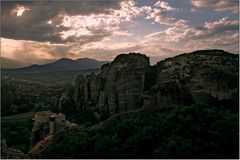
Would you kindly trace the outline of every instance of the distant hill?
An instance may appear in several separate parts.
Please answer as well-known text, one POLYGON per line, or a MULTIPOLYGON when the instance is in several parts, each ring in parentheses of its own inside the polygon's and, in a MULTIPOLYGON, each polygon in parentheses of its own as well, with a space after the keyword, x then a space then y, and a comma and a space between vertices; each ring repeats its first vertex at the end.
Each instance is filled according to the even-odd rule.
POLYGON ((36 59, 32 58, 34 59, 30 58, 28 58, 21 61, 21 62, 27 65, 23 66, 25 67, 35 64, 41 65, 51 63, 56 61, 58 59, 44 59, 34 58, 36 59))
POLYGON ((75 70, 80 70, 95 69, 99 68, 104 64, 109 63, 106 61, 99 61, 92 59, 86 58, 82 58, 75 60, 70 59, 66 58, 62 58, 54 62, 42 65, 39 65, 35 64, 28 67, 21 68, 12 70, 12 71, 29 72, 35 72, 33 73, 42 72, 53 72, 58 71, 75 70))
POLYGON ((9 58, 1 57, 1 68, 9 69, 12 68, 20 68, 25 66, 23 63, 16 60, 14 60, 9 58))

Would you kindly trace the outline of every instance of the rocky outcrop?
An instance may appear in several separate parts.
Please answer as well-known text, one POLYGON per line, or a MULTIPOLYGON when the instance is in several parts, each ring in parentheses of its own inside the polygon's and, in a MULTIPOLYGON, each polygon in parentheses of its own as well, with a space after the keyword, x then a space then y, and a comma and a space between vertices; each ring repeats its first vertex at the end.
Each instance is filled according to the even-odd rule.
POLYGON ((1 159, 26 159, 27 157, 24 153, 19 150, 11 148, 9 148, 8 149, 7 144, 5 139, 1 137, 1 159))
POLYGON ((230 54, 221 50, 206 50, 204 51, 198 51, 188 54, 184 54, 171 58, 165 60, 158 63, 157 67, 159 71, 158 78, 158 82, 163 82, 176 81, 185 87, 188 92, 192 95, 194 102, 207 102, 215 100, 221 101, 222 100, 238 99, 238 84, 239 76, 238 65, 239 59, 238 55, 230 54))
POLYGON ((74 99, 81 111, 92 111, 100 114, 100 116, 106 115, 110 116, 114 114, 134 110, 141 108, 152 109, 159 109, 174 106, 186 106, 196 102, 206 102, 232 100, 237 102, 238 98, 238 66, 239 56, 220 50, 205 50, 184 54, 158 62, 155 66, 150 66, 149 62, 149 58, 144 55, 134 53, 118 55, 111 64, 106 64, 102 66, 101 71, 98 75, 93 74, 89 75, 80 75, 76 78, 75 85, 75 92, 74 99))
POLYGON ((168 81, 170 82, 165 82, 159 83, 153 86, 152 88, 145 92, 144 97, 144 106, 146 109, 155 110, 172 107, 184 106, 192 104, 193 100, 192 101, 192 96, 186 89, 182 84, 177 81, 168 81))
POLYGON ((75 94, 74 98, 80 109, 80 110, 84 111, 97 109, 102 115, 112 115, 118 113, 136 109, 142 106, 143 100, 144 84, 145 78, 145 74, 149 69, 149 58, 144 55, 133 53, 127 55, 123 54, 116 57, 114 61, 110 64, 106 64, 102 66, 100 74, 96 75, 93 74, 85 76, 80 74, 76 79, 75 86, 75 94))

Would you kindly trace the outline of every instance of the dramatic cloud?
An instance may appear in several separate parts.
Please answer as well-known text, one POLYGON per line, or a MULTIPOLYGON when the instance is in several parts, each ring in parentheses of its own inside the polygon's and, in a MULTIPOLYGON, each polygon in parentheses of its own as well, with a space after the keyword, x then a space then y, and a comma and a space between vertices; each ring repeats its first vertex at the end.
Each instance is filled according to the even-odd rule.
POLYGON ((81 45, 91 42, 100 41, 109 36, 116 33, 117 34, 126 33, 126 31, 120 29, 120 23, 124 21, 132 21, 132 19, 141 14, 150 12, 152 8, 148 6, 138 7, 135 6, 135 1, 97 1, 93 3, 92 2, 80 1, 62 2, 64 1, 42 2, 5 2, 1 5, 5 8, 2 13, 2 37, 20 40, 29 40, 42 42, 59 43, 77 43, 81 45))
POLYGON ((155 22, 166 25, 173 26, 173 25, 175 26, 184 27, 186 25, 187 21, 182 19, 177 19, 170 16, 164 11, 161 11, 161 9, 158 9, 154 8, 152 12, 148 13, 150 14, 145 18, 148 19, 153 19, 154 21, 155 22))
POLYGON ((227 17, 226 17, 214 22, 205 22, 205 24, 203 26, 195 27, 192 28, 188 26, 187 28, 171 27, 163 31, 158 32, 145 36, 145 38, 149 39, 152 41, 156 38, 160 37, 166 42, 178 42, 184 40, 186 41, 187 40, 199 39, 210 38, 216 35, 233 34, 235 34, 238 29, 239 25, 238 20, 232 20, 227 17))
POLYGON ((92 42, 103 40, 105 38, 114 35, 130 35, 126 29, 121 28, 121 23, 124 22, 133 22, 134 18, 135 18, 141 15, 146 15, 151 13, 152 11, 152 7, 148 6, 136 7, 136 5, 134 1, 124 1, 120 3, 120 9, 111 10, 111 14, 93 14, 89 15, 65 16, 63 20, 62 26, 70 28, 69 29, 69 30, 61 32, 63 40, 64 39, 70 40, 69 37, 75 37, 75 42, 79 42, 83 41, 87 43, 92 42), (89 37, 93 41, 88 41, 89 37))
POLYGON ((197 8, 211 8, 215 10, 216 11, 228 11, 228 10, 233 12, 235 13, 239 12, 239 1, 237 0, 192 0, 191 2, 194 7, 197 8))
MULTIPOLYGON (((3 8, 2 17, 2 37, 21 40, 29 40, 43 42, 58 43, 77 42, 80 44, 84 44, 92 41, 99 41, 115 32, 120 33, 120 23, 124 21, 130 21, 139 15, 145 14, 147 19, 154 19, 155 22, 168 25, 182 26, 187 22, 183 20, 171 17, 159 9, 148 6, 136 7, 134 1, 97 1, 93 3, 82 1, 75 1, 67 2, 61 1, 45 2, 47 1, 39 2, 8 2, 4 1, 2 4, 3 8)), ((166 10, 174 10, 168 3, 159 0, 154 6, 160 7, 166 10)))
POLYGON ((238 13, 238 1, 227 1, 219 0, 217 1, 183 0, 180 6, 178 1, 159 0, 153 1, 129 0, 98 0, 94 1, 1 1, 1 55, 9 58, 26 60, 30 57, 33 59, 56 59, 66 57, 74 59, 84 57, 94 58, 100 60, 111 60, 117 55, 121 53, 134 52, 140 52, 152 57, 155 61, 161 59, 181 53, 188 52, 199 49, 210 49, 214 48, 223 49, 231 52, 238 53, 238 43, 239 35, 238 33, 239 23, 236 18, 238 13), (189 1, 193 5, 193 9, 201 11, 192 13, 189 8, 189 1), (194 18, 201 17, 199 21, 194 18))
POLYGON ((2 27, 1 29, 2 37, 14 39, 19 40, 30 40, 43 42, 44 41, 49 42, 58 43, 62 42, 59 32, 67 28, 62 27, 57 27, 53 24, 46 23, 52 18, 56 18, 57 16, 57 12, 53 12, 49 10, 45 3, 40 3, 36 4, 30 3, 25 2, 27 3, 19 2, 22 4, 16 4, 10 1, 8 2, 4 1, 2 4, 3 9, 2 12, 1 18, 2 22, 2 27), (16 10, 19 6, 29 8, 23 12, 21 16, 17 16, 16 10), (47 14, 42 14, 44 13, 49 13, 47 14))
POLYGON ((238 53, 238 48, 236 45, 238 42, 239 35, 238 34, 238 29, 239 25, 238 20, 232 20, 227 17, 226 17, 214 22, 206 22, 202 26, 196 27, 178 28, 180 27, 171 27, 163 31, 162 31, 147 35, 144 39, 142 43, 144 44, 159 43, 163 44, 178 43, 182 45, 180 46, 186 46, 186 48, 197 49, 214 47, 215 48, 221 48, 224 46, 228 46, 227 48, 232 51, 236 53, 238 53))
POLYGON ((69 28, 62 25, 61 24, 65 15, 73 16, 76 15, 104 14, 110 14, 112 9, 120 9, 120 1, 97 1, 93 3, 90 1, 72 1, 68 2, 64 1, 51 1, 53 2, 45 1, 29 1, 24 2, 20 1, 12 2, 14 1, 3 1, 1 5, 2 5, 1 19, 2 23, 1 34, 2 32, 2 37, 21 40, 29 40, 43 42, 60 43, 71 42, 71 39, 61 39, 61 32, 69 30, 69 28))
POLYGON ((154 7, 155 6, 159 7, 167 11, 172 11, 176 9, 174 8, 168 3, 164 1, 160 0, 159 0, 155 3, 154 7))

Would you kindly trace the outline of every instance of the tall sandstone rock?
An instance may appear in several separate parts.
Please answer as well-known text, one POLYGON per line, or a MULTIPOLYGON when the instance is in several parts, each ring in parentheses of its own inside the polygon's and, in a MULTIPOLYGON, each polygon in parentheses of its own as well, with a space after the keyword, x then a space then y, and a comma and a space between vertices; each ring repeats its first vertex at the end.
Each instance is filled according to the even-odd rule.
POLYGON ((75 87, 75 94, 74 98, 79 107, 82 111, 98 109, 102 115, 112 115, 117 113, 124 112, 130 110, 136 109, 142 106, 143 101, 143 97, 145 77, 145 73, 148 72, 150 64, 149 63, 149 58, 141 54, 131 53, 129 54, 123 54, 116 57, 114 61, 110 64, 106 64, 102 66, 100 74, 96 75, 93 74, 84 76, 85 75, 80 75, 76 78, 75 87))
POLYGON ((134 53, 118 55, 111 64, 106 64, 102 66, 101 71, 98 75, 93 74, 89 75, 80 75, 76 78, 75 85, 75 92, 74 99, 80 111, 93 111, 99 113, 101 115, 111 115, 141 108, 150 109, 159 109, 174 106, 182 106, 189 105, 196 102, 210 102, 214 101, 219 102, 225 102, 225 104, 236 104, 238 101, 238 90, 239 92, 238 79, 239 73, 238 69, 239 59, 238 55, 231 54, 221 50, 205 50, 187 53, 160 61, 155 66, 150 66, 149 58, 144 55, 134 53))

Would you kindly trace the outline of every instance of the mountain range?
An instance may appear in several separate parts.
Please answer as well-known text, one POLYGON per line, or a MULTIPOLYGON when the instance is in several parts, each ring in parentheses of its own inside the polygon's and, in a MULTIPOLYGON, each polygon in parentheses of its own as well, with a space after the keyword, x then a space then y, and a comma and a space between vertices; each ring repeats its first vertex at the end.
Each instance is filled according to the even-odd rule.
POLYGON ((82 58, 75 60, 70 59, 66 58, 62 58, 54 62, 40 65, 36 64, 27 67, 12 69, 10 69, 10 71, 25 72, 35 73, 42 72, 53 72, 58 71, 75 70, 83 70, 100 68, 102 65, 108 63, 108 61, 98 61, 94 59, 86 58, 82 58))

